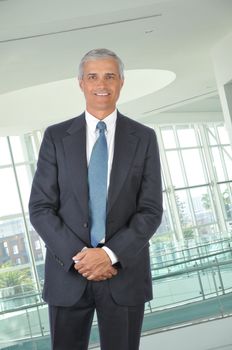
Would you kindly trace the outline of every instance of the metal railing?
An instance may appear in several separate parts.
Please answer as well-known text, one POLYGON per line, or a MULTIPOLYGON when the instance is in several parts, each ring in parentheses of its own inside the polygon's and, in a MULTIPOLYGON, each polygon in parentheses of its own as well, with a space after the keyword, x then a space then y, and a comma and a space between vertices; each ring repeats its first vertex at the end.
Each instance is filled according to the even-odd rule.
MULTIPOLYGON (((218 316, 223 317, 232 312, 232 301, 230 303, 232 290, 232 248, 231 239, 229 239, 209 245, 205 245, 177 250, 172 249, 160 251, 157 255, 157 247, 151 245, 151 262, 154 293, 154 299, 146 304, 144 324, 144 331, 154 328, 162 329, 171 326, 185 322, 196 322, 197 319, 217 317, 218 316)), ((1 309, 0 314, 0 349, 15 343, 21 342, 27 339, 32 339, 49 335, 49 326, 46 303, 42 302, 40 293, 27 293, 9 298, 0 298, 1 309)), ((93 342, 96 341, 96 334, 93 328, 93 342)))

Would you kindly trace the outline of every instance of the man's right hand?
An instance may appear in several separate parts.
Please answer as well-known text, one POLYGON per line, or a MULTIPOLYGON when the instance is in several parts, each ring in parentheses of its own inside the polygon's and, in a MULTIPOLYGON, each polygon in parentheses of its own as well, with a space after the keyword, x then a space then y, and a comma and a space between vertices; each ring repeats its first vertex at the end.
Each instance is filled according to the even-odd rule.
POLYGON ((96 281, 100 281, 112 278, 114 276, 118 273, 117 269, 112 266, 111 261, 107 253, 103 249, 99 248, 90 248, 84 250, 76 255, 72 260, 77 261, 73 267, 84 277, 89 280, 96 281))

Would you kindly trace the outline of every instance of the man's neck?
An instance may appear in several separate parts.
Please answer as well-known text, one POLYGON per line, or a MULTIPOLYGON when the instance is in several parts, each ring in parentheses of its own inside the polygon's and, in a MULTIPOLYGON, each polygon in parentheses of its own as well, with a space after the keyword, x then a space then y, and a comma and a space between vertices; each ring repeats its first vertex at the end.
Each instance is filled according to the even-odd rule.
POLYGON ((106 118, 108 116, 115 111, 116 107, 113 109, 101 111, 98 111, 90 109, 87 106, 86 109, 88 113, 89 113, 96 118, 100 120, 102 120, 106 118))

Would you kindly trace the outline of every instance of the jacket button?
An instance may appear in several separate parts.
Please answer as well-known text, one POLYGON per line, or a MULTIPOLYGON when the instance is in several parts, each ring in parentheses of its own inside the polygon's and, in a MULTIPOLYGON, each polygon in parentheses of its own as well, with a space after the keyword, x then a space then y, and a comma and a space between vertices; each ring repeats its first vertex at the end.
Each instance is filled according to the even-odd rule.
POLYGON ((88 228, 88 223, 84 223, 83 226, 84 228, 88 228))

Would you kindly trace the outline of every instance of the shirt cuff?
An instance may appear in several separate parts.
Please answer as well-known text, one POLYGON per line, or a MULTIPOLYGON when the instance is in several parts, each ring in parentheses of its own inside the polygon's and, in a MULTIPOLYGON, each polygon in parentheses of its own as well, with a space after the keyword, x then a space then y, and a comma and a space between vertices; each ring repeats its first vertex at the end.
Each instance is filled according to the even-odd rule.
POLYGON ((112 265, 118 262, 118 259, 114 252, 109 248, 105 246, 104 246, 101 248, 105 250, 105 251, 108 255, 112 263, 112 265))

